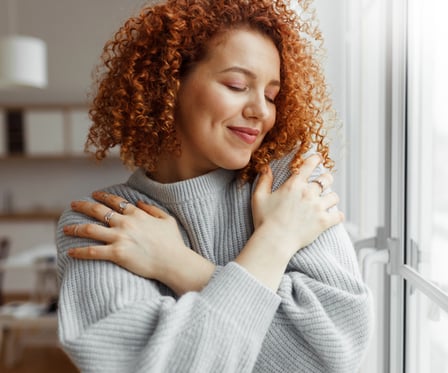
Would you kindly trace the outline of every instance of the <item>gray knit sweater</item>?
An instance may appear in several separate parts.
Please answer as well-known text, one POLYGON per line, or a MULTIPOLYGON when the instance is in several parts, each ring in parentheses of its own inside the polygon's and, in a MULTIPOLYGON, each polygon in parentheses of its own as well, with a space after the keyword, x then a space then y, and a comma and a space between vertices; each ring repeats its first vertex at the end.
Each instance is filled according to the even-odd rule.
MULTIPOLYGON (((253 231, 250 200, 254 185, 248 184, 242 186, 236 181, 234 171, 218 170, 194 179, 172 184, 160 184, 149 179, 138 169, 126 183, 104 189, 134 203, 139 200, 158 205, 176 217, 186 245, 217 265, 217 270, 202 292, 191 292, 179 297, 161 283, 137 276, 114 264, 103 261, 83 261, 72 259, 66 255, 68 248, 90 244, 90 240, 63 236, 63 225, 92 221, 89 217, 67 210, 60 219, 57 236, 59 274, 61 283, 59 310, 59 333, 62 346, 82 372, 127 372, 184 373, 295 372, 356 373, 367 346, 371 328, 371 296, 359 275, 353 247, 342 225, 329 229, 310 245, 297 253, 291 260, 276 294, 265 287, 234 261, 253 231)), ((272 164, 276 189, 289 175, 286 158, 272 164)))

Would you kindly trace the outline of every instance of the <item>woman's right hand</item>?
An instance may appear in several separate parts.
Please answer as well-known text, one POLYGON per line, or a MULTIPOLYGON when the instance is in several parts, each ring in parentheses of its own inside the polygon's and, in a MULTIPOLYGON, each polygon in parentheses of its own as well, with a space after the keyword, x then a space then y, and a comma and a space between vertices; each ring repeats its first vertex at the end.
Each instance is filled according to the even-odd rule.
POLYGON ((317 179, 311 182, 309 180, 314 170, 322 161, 320 155, 316 154, 306 159, 298 171, 292 174, 288 180, 276 190, 272 192, 273 175, 269 167, 261 174, 252 198, 252 208, 255 231, 263 227, 269 240, 274 242, 284 250, 284 254, 290 258, 300 249, 306 246, 316 239, 320 234, 332 226, 343 221, 343 214, 335 209, 331 209, 340 201, 337 194, 333 192, 324 193, 323 189, 327 187, 334 181, 330 173, 321 174, 317 179))

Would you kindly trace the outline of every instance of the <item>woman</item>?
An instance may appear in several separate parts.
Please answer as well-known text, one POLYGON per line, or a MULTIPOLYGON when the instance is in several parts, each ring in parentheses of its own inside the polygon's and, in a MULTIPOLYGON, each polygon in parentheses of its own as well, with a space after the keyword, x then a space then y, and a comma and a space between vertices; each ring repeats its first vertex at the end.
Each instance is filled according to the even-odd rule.
POLYGON ((324 79, 314 56, 313 42, 303 32, 313 36, 309 21, 303 21, 281 1, 251 0, 171 0, 142 10, 139 16, 129 19, 108 44, 103 55, 104 68, 98 79, 98 90, 90 112, 93 122, 87 143, 96 148, 97 159, 105 158, 107 149, 119 144, 124 163, 138 168, 126 183, 95 192, 92 199, 72 202, 72 209, 61 216, 58 232, 58 258, 61 283, 59 315, 61 344, 83 372, 356 372, 366 347, 370 326, 370 295, 359 275, 353 249, 341 223, 336 194, 322 190, 333 182, 330 173, 322 173, 320 164, 331 167, 323 131, 323 116, 329 108, 324 79), (314 146, 322 155, 308 156, 314 146))

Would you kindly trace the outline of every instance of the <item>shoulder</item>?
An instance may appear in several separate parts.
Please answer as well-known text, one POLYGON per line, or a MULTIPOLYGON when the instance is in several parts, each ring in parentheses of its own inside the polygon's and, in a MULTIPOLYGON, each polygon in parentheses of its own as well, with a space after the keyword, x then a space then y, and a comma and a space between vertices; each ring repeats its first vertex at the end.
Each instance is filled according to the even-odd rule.
MULTIPOLYGON (((148 202, 149 198, 141 192, 129 185, 129 181, 101 188, 97 190, 102 191, 119 196, 134 204, 141 200, 148 202)), ((88 223, 95 220, 91 218, 67 208, 60 216, 58 226, 62 226, 72 224, 83 224, 88 223)), ((79 198, 79 200, 88 201, 95 201, 91 196, 84 196, 86 197, 79 198)))
MULTIPOLYGON (((277 189, 291 176, 290 165, 297 152, 297 149, 295 149, 285 156, 277 160, 271 161, 271 167, 274 179, 273 186, 273 190, 277 189)), ((320 164, 313 172, 310 178, 311 181, 316 178, 327 170, 320 164)), ((301 156, 304 160, 317 152, 314 149, 310 150, 301 156)))

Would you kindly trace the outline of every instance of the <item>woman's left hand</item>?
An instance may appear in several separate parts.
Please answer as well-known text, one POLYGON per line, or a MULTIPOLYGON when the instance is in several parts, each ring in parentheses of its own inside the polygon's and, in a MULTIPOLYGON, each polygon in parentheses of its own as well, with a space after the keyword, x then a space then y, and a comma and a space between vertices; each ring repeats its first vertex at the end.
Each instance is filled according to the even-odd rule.
POLYGON ((95 223, 65 226, 63 232, 67 235, 87 238, 103 242, 104 244, 69 249, 68 255, 76 259, 103 260, 111 261, 140 276, 161 281, 175 257, 180 251, 189 250, 185 245, 175 219, 171 216, 156 206, 146 204, 140 201, 136 206, 117 196, 103 192, 95 192, 91 195, 98 202, 80 201, 75 201, 71 203, 72 210, 82 213, 106 224, 106 227, 95 223))

